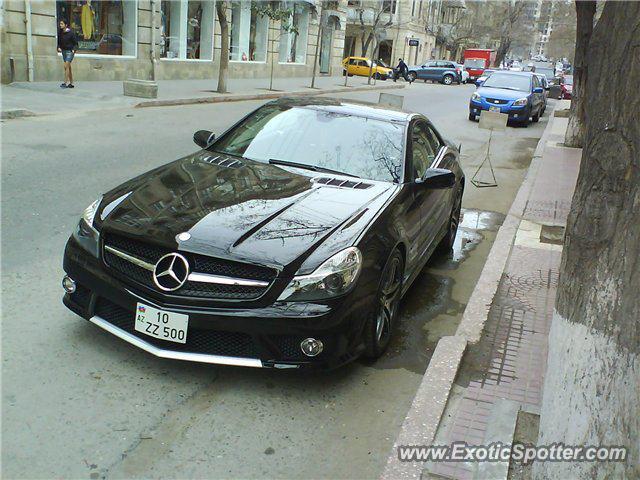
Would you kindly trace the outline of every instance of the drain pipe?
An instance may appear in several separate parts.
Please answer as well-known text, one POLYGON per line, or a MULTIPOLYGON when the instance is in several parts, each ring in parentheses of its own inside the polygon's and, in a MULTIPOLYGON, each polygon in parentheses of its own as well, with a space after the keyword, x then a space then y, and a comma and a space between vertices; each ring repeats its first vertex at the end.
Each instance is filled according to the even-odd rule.
POLYGON ((31 7, 30 0, 24 0, 25 12, 25 20, 27 48, 27 61, 28 75, 27 77, 29 82, 34 82, 34 70, 33 47, 32 35, 31 12, 31 7))
POLYGON ((157 27, 156 23, 157 15, 157 0, 151 0, 151 30, 150 39, 151 47, 150 54, 152 66, 151 80, 156 81, 157 73, 157 65, 158 61, 157 58, 156 37, 156 33, 157 27))

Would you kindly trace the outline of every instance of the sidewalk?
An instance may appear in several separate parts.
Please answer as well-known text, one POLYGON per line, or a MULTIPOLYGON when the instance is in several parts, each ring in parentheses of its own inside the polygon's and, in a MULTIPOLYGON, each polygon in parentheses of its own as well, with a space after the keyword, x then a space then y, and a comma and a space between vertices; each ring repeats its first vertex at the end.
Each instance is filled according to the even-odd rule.
POLYGON ((344 76, 330 77, 316 77, 315 89, 308 88, 312 78, 275 78, 273 82, 273 91, 268 90, 269 78, 249 79, 229 79, 229 92, 223 95, 216 93, 217 79, 193 80, 158 80, 158 99, 148 99, 123 96, 123 81, 110 81, 78 82, 75 89, 62 89, 59 82, 17 82, 10 85, 3 85, 0 90, 3 118, 12 118, 22 116, 59 113, 69 111, 85 111, 142 106, 178 105, 222 101, 236 101, 266 98, 274 98, 285 95, 315 95, 325 93, 336 93, 372 89, 380 90, 404 88, 405 82, 377 81, 375 85, 368 85, 366 77, 349 77, 348 86, 344 88, 344 76))
POLYGON ((518 420, 525 411, 533 424, 528 434, 534 443, 537 439, 537 427, 535 415, 539 414, 546 367, 548 337, 558 280, 564 230, 579 169, 581 150, 562 147, 568 118, 552 118, 539 143, 526 178, 497 237, 455 336, 443 338, 438 345, 440 365, 429 366, 424 378, 439 372, 449 379, 449 390, 443 395, 432 382, 418 392, 388 461, 383 478, 440 478, 471 479, 476 478, 507 479, 509 462, 468 463, 464 462, 399 462, 395 448, 399 445, 449 445, 460 440, 471 445, 487 445, 493 442, 512 444, 518 420), (464 355, 456 356, 461 344, 467 343, 464 355), (434 410, 439 412, 436 422, 430 421, 434 410), (419 396, 428 396, 426 401, 419 396))

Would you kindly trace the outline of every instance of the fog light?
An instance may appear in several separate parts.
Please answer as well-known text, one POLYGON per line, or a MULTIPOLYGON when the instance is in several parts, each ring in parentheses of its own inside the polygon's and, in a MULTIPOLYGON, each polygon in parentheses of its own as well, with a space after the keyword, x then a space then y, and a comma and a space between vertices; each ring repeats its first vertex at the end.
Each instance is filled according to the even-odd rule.
POLYGON ((76 283, 72 278, 67 275, 65 275, 62 281, 62 284, 63 288, 67 293, 71 294, 75 292, 76 290, 76 283))
POLYGON ((300 346, 302 351, 305 355, 310 357, 314 357, 321 353, 323 349, 323 343, 319 340, 312 338, 307 338, 301 342, 300 346))

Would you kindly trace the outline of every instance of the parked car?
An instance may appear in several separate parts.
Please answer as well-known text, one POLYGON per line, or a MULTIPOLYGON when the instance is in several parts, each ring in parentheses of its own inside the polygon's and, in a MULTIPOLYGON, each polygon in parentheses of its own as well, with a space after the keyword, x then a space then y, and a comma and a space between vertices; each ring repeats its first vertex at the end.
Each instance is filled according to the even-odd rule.
POLYGON ((515 61, 510 65, 509 70, 512 71, 517 72, 521 72, 525 69, 519 61, 515 61))
POLYGON ((201 150, 142 174, 100 196, 84 212, 64 251, 64 304, 74 312, 122 340, 159 357, 216 364, 275 368, 336 367, 362 356, 376 358, 383 354, 398 323, 399 302, 434 251, 450 251, 458 228, 464 184, 458 149, 444 138, 425 116, 383 106, 313 96, 274 100, 254 110, 217 138, 211 131, 197 131, 193 138, 201 150))
POLYGON ((559 98, 562 99, 572 99, 573 79, 573 75, 565 75, 560 78, 560 84, 561 90, 559 98))
POLYGON ((493 73, 471 96, 469 108, 469 120, 474 121, 481 111, 486 110, 508 114, 508 120, 527 126, 531 119, 536 123, 544 112, 546 102, 544 90, 535 74, 528 72, 505 72, 499 71, 493 73))
POLYGON ((456 63, 455 65, 460 69, 461 75, 461 83, 465 84, 469 82, 470 77, 469 73, 464 67, 462 64, 456 63))
POLYGON ((414 81, 417 79, 436 81, 448 85, 455 83, 460 84, 462 80, 461 72, 462 70, 455 62, 447 60, 432 60, 418 66, 410 66, 408 74, 414 81))
POLYGON ((373 66, 371 66, 371 60, 364 57, 348 57, 343 60, 343 75, 355 76, 363 76, 368 77, 371 71, 371 76, 378 79, 385 80, 392 76, 392 69, 378 64, 377 62, 373 62, 373 66))
POLYGON ((490 69, 486 69, 481 76, 476 79, 475 84, 478 87, 482 85, 486 79, 496 70, 490 69))

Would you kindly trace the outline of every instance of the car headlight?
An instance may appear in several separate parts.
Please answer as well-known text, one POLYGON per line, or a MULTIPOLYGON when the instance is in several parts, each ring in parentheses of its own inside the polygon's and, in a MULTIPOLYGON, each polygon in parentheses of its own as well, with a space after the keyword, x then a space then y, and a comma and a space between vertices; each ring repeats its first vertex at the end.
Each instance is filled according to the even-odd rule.
POLYGON ((481 99, 481 95, 476 92, 473 92, 471 98, 472 101, 480 101, 481 99))
POLYGON ((93 225, 94 219, 102 198, 102 196, 85 209, 81 218, 73 234, 73 236, 79 244, 82 247, 96 257, 99 257, 98 247, 99 233, 93 225))
POLYGON ((355 247, 349 247, 339 252, 324 262, 312 274, 295 276, 279 297, 278 301, 299 301, 320 300, 346 294, 356 282, 362 267, 362 255, 359 249, 355 247))
POLYGON ((93 228, 94 219, 101 201, 103 197, 100 197, 87 207, 83 212, 82 219, 89 227, 93 228))
POLYGON ((518 99, 512 104, 515 106, 523 106, 528 104, 528 98, 526 97, 518 99))

